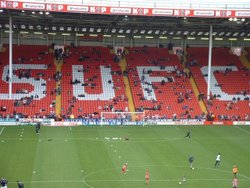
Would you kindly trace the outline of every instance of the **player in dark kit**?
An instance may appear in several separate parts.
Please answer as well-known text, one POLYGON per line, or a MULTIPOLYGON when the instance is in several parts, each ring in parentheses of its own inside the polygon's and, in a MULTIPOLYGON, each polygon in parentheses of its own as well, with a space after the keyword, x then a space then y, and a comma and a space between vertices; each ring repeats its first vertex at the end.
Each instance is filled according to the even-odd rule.
POLYGON ((8 180, 4 178, 1 178, 0 181, 1 188, 7 188, 8 180))
POLYGON ((36 130, 36 134, 39 134, 41 125, 41 122, 37 122, 35 129, 36 130))
POLYGON ((184 137, 187 138, 185 137, 191 138, 191 131, 190 128, 187 132, 186 136, 184 137))
POLYGON ((190 165, 190 169, 194 169, 193 165, 194 157, 192 156, 191 155, 188 159, 188 161, 190 165))
POLYGON ((23 182, 19 181, 17 181, 18 188, 24 188, 24 186, 23 182))

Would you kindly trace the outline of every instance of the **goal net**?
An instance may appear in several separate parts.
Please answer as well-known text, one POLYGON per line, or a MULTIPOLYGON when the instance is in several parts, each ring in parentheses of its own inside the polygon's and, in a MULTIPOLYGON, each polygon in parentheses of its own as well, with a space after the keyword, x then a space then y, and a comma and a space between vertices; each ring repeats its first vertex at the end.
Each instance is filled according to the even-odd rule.
POLYGON ((144 122, 145 112, 101 112, 101 120, 100 124, 101 126, 104 125, 143 125, 144 127, 144 122))

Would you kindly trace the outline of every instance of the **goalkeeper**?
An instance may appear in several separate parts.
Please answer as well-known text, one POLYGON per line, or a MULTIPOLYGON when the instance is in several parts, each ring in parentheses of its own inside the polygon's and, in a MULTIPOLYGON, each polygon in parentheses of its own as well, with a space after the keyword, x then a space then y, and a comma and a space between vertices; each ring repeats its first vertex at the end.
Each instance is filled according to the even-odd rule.
POLYGON ((193 155, 192 157, 191 155, 188 159, 188 161, 190 165, 190 169, 194 169, 193 165, 194 159, 193 155))

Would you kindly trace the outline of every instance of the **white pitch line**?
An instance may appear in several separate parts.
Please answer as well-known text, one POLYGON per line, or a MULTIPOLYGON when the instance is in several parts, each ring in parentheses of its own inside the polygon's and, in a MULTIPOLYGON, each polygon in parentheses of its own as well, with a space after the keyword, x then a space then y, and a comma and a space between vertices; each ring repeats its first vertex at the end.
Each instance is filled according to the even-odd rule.
POLYGON ((70 131, 72 130, 71 127, 72 126, 69 127, 70 131))
POLYGON ((181 130, 176 126, 174 126, 176 130, 180 131, 178 130, 181 130))
POLYGON ((1 136, 3 131, 5 128, 6 127, 3 127, 0 132, 0 136, 1 136))
POLYGON ((234 126, 237 128, 246 133, 250 134, 250 132, 238 126, 234 126))
MULTIPOLYGON (((25 183, 39 183, 43 184, 48 183, 79 183, 84 181, 82 180, 35 180, 33 181, 22 181, 25 183)), ((143 178, 141 179, 130 179, 132 180, 126 179, 98 179, 88 180, 88 182, 140 182, 140 181, 144 182, 146 180, 143 178)), ((187 181, 231 181, 231 179, 221 179, 211 178, 203 179, 205 178, 198 179, 199 178, 195 179, 187 179, 187 181)), ((156 182, 176 182, 181 180, 179 179, 152 179, 149 181, 156 182)), ((13 184, 11 183, 16 183, 16 181, 11 181, 7 183, 13 184)), ((242 179, 239 181, 248 181, 250 180, 242 179)), ((90 185, 89 185, 87 186, 94 187, 90 185)))

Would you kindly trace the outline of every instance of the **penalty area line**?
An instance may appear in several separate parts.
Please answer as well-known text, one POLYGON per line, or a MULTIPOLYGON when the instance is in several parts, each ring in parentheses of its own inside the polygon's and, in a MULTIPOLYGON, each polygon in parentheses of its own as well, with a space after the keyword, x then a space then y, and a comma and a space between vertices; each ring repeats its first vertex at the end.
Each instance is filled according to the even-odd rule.
POLYGON ((3 127, 0 132, 0 136, 1 136, 5 128, 6 127, 3 127))
POLYGON ((234 126, 237 128, 246 133, 250 134, 250 132, 238 126, 234 126))

